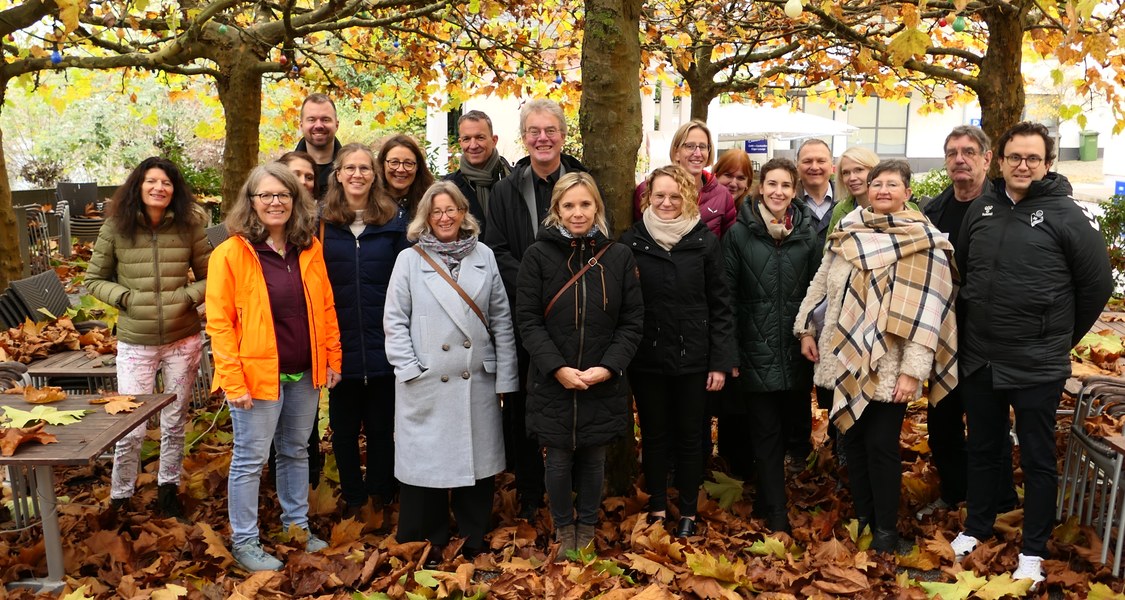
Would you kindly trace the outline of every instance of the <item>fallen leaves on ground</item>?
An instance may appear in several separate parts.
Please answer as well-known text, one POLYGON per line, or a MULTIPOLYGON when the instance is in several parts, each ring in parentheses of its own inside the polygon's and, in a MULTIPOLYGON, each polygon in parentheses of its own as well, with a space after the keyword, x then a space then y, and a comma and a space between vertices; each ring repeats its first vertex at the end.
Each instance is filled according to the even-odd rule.
POLYGON ((0 428, 0 453, 4 456, 13 456, 18 448, 25 443, 36 442, 42 444, 57 443, 56 436, 42 431, 47 423, 40 423, 31 427, 18 428, 14 427, 0 428))

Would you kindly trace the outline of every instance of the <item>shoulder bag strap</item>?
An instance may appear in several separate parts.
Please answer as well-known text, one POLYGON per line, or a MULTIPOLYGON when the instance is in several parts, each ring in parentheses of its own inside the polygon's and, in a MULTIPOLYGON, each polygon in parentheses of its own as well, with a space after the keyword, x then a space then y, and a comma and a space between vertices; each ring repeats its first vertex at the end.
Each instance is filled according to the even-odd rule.
POLYGON ((549 302, 544 312, 545 317, 548 315, 556 302, 563 294, 567 290, 592 267, 596 265, 602 256, 614 242, 610 241, 599 251, 576 273, 562 287, 549 302))
POLYGON ((479 307, 467 293, 456 282, 447 272, 446 270, 435 261, 418 245, 414 245, 413 248, 458 294, 481 321, 491 335, 491 330, 488 321, 479 307))

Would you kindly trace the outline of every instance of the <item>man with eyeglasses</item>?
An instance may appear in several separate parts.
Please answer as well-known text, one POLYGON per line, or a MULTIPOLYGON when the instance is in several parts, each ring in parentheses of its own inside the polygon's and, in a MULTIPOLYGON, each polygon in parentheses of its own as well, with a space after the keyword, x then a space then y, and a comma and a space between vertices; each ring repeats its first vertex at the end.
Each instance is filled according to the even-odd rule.
MULTIPOLYGON (((535 238, 548 210, 554 185, 564 173, 588 170, 577 159, 562 152, 567 132, 564 112, 556 102, 537 98, 526 103, 520 110, 520 129, 523 143, 530 154, 517 162, 510 174, 493 187, 486 213, 487 228, 481 239, 494 252, 511 306, 515 306, 516 283, 521 260, 535 238)), ((532 521, 543 503, 544 489, 544 469, 541 451, 537 443, 526 436, 525 426, 526 376, 531 359, 517 338, 518 363, 521 380, 521 393, 505 394, 503 412, 506 451, 509 463, 515 474, 518 499, 520 504, 519 517, 532 521)))
POLYGON ((304 99, 300 113, 300 130, 303 136, 294 150, 306 152, 317 162, 317 183, 315 189, 315 197, 319 200, 327 189, 336 154, 342 146, 336 137, 339 123, 335 106, 331 98, 324 94, 314 93, 304 99))
MULTIPOLYGON (((945 169, 953 183, 922 207, 922 211, 939 230, 947 235, 950 241, 957 245, 962 223, 971 203, 979 197, 992 193, 993 187, 986 175, 992 160, 991 141, 985 132, 977 126, 962 125, 954 128, 944 141, 945 169)), ((940 487, 939 497, 919 510, 916 516, 921 519, 937 511, 955 507, 965 500, 967 481, 967 465, 964 403, 959 388, 955 388, 937 405, 927 405, 928 438, 934 467, 939 477, 940 487)), ((1015 507, 1018 500, 1009 469, 1002 469, 997 483, 999 496, 998 512, 1006 512, 1015 507)), ((1011 465, 1011 440, 1004 444, 1003 464, 1011 465)))
POLYGON ((458 140, 462 153, 459 169, 444 177, 459 188, 470 204, 470 211, 477 219, 481 228, 482 239, 487 227, 487 209, 493 186, 510 174, 513 168, 496 149, 498 138, 493 132, 492 122, 488 115, 478 110, 470 110, 459 117, 457 124, 458 130, 458 140))
POLYGON ((1069 352, 1099 317, 1113 288, 1105 242, 1094 218, 1071 197, 1072 187, 1064 176, 1049 171, 1055 157, 1054 142, 1044 125, 1023 121, 1005 132, 997 144, 1003 178, 993 181, 994 192, 972 202, 961 229, 956 254, 962 281, 959 296, 959 388, 964 401, 968 427, 968 513, 964 530, 950 543, 958 560, 973 551, 981 540, 991 537, 1001 497, 996 482, 1011 465, 1002 463, 1009 432, 1009 408, 1014 409, 1025 490, 1022 546, 1013 580, 1030 579, 1034 588, 1044 579, 1041 561, 1048 556, 1047 541, 1052 531, 1057 499, 1056 414, 1064 383, 1071 373, 1069 352))

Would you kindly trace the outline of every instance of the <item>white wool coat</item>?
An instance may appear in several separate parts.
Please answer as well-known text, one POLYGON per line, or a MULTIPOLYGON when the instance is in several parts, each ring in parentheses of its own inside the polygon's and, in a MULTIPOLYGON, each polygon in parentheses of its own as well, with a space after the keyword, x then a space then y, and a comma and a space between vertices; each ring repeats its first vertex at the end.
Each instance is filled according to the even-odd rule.
MULTIPOLYGON (((832 332, 835 328, 839 318, 846 288, 853 271, 853 266, 834 252, 827 251, 798 312, 793 331, 799 337, 809 333, 819 337, 817 345, 820 359, 814 366, 814 382, 817 386, 829 389, 835 388, 837 378, 842 369, 840 361, 832 352, 832 335, 819 332, 805 326, 809 314, 827 294, 828 302, 825 313, 824 331, 832 332)), ((919 380, 916 398, 921 395, 923 382, 929 377, 933 366, 934 352, 924 346, 891 334, 886 334, 888 350, 877 362, 874 370, 881 376, 874 395, 876 401, 891 402, 899 374, 905 374, 919 380)))

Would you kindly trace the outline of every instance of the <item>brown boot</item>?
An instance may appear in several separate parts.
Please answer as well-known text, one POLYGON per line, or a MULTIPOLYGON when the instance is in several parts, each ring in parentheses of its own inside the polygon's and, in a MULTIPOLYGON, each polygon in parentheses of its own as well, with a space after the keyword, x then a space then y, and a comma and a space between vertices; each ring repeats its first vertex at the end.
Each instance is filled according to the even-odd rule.
POLYGON ((578 524, 576 527, 575 541, 576 549, 583 550, 588 547, 592 550, 596 552, 596 548, 592 545, 594 540, 595 532, 595 525, 590 525, 578 524))
POLYGON ((567 551, 576 549, 576 529, 574 524, 555 529, 555 539, 559 546, 556 561, 561 562, 567 560, 567 551))

